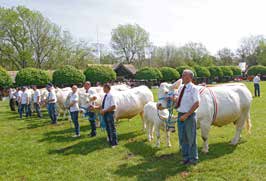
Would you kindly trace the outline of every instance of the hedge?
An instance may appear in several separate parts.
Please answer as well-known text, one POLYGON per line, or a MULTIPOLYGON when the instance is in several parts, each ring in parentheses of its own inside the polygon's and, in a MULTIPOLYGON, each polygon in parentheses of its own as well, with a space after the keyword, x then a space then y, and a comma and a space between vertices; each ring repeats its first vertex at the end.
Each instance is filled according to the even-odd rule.
POLYGON ((208 69, 210 73, 210 77, 212 78, 219 77, 223 77, 223 72, 221 68, 217 66, 211 66, 209 67, 208 68, 208 69))
POLYGON ((0 88, 4 88, 8 87, 12 85, 12 80, 8 73, 4 68, 0 66, 0 88))
POLYGON ((198 78, 199 77, 207 77, 205 78, 210 77, 210 75, 211 75, 209 70, 205 67, 195 66, 194 68, 196 72, 198 78))
POLYGON ((149 67, 145 67, 137 71, 136 75, 135 76, 136 79, 141 80, 153 80, 151 79, 161 80, 163 78, 162 73, 158 70, 160 69, 149 67))
POLYGON ((229 67, 232 71, 234 76, 240 76, 242 72, 241 71, 240 67, 236 66, 229 66, 229 67))
POLYGON ((170 67, 163 67, 159 69, 162 74, 162 80, 165 81, 170 81, 178 79, 180 76, 179 72, 175 69, 170 67))
POLYGON ((98 82, 103 83, 104 83, 115 80, 116 78, 116 74, 113 70, 112 68, 106 66, 96 65, 91 65, 93 66, 89 66, 84 72, 84 76, 85 75, 87 81, 89 81, 94 84, 98 82))
POLYGON ((182 66, 176 67, 176 69, 179 73, 181 76, 183 72, 186 68, 187 69, 192 70, 194 74, 195 78, 197 76, 196 73, 195 69, 194 68, 187 65, 182 66))
POLYGON ((225 77, 229 77, 233 76, 233 72, 230 67, 226 66, 220 66, 220 68, 221 68, 223 72, 223 76, 225 77))
POLYGON ((67 85, 83 83, 85 80, 85 75, 80 71, 74 67, 69 65, 67 65, 57 70, 53 73, 53 83, 56 85, 67 85))
POLYGON ((258 65, 257 66, 253 66, 248 69, 248 75, 254 76, 258 74, 266 75, 266 66, 258 65))
POLYGON ((46 71, 40 69, 30 68, 26 68, 21 70, 16 74, 15 81, 17 86, 32 85, 43 86, 52 81, 51 80, 51 79, 46 71))

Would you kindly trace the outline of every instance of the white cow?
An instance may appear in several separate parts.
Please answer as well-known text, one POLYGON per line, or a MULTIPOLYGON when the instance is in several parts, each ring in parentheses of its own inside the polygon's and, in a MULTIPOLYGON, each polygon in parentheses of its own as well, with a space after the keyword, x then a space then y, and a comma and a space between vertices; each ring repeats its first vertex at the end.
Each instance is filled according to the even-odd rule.
MULTIPOLYGON (((164 131, 166 131, 166 136, 167 146, 171 147, 170 136, 171 131, 170 130, 166 128, 166 121, 167 121, 169 117, 169 113, 168 109, 158 110, 157 107, 157 103, 153 102, 148 102, 144 107, 144 114, 143 118, 145 123, 147 127, 148 139, 148 141, 151 141, 153 138, 153 133, 155 128, 157 139, 156 146, 159 147, 160 147, 160 129, 164 131)), ((171 126, 174 127, 174 124, 172 123, 171 122, 171 126)))
MULTIPOLYGON (((144 106, 144 122, 145 120, 147 127, 148 139, 150 142, 153 138, 153 133, 155 129, 157 138, 156 146, 160 148, 160 129, 166 131, 167 145, 167 146, 171 146, 170 138, 170 134, 171 130, 167 129, 166 121, 168 120, 170 114, 168 109, 164 109, 160 110, 157 109, 157 104, 154 102, 150 102, 144 106)), ((165 82, 160 84, 160 87, 158 93, 159 100, 160 99, 164 100, 169 98, 175 93, 178 88, 182 83, 182 79, 177 80, 174 84, 170 84, 165 82)), ((167 107, 166 101, 163 101, 164 107, 167 107)), ((176 117, 171 117, 171 118, 170 122, 172 119, 176 119, 176 117)), ((170 126, 174 128, 174 126, 171 122, 170 126)))
MULTIPOLYGON (((63 119, 65 119, 68 112, 68 109, 67 108, 69 104, 69 99, 71 91, 72 93, 71 87, 67 87, 65 88, 61 88, 63 89, 57 88, 56 87, 55 91, 57 99, 57 104, 58 108, 60 108, 63 112, 63 119)), ((70 119, 69 116, 68 119, 70 119)))
MULTIPOLYGON (((150 101, 153 101, 153 95, 151 91, 148 87, 144 86, 141 86, 123 91, 111 90, 115 98, 117 106, 115 114, 115 119, 117 120, 125 118, 129 119, 139 114, 143 120, 143 111, 144 105, 150 101)), ((103 96, 104 98, 104 93, 102 92, 94 95, 84 94, 80 97, 80 101, 81 107, 87 107, 91 104, 93 103, 94 105, 99 106, 102 104, 103 96)), ((143 121, 143 128, 147 128, 146 127, 143 121)))
MULTIPOLYGON (((243 84, 236 83, 238 84, 229 84, 219 85, 212 87, 197 86, 199 90, 200 94, 200 103, 199 107, 197 111, 197 120, 198 125, 201 129, 201 135, 204 142, 202 151, 207 154, 208 150, 208 137, 209 131, 212 125, 220 127, 226 125, 233 122, 236 126, 236 132, 234 137, 231 142, 232 145, 236 145, 239 141, 241 132, 246 122, 247 124, 248 132, 250 132, 251 125, 250 114, 250 107, 252 99, 252 95, 246 86, 243 84)), ((166 104, 166 100, 162 98, 159 102, 158 107, 164 107, 166 104)))

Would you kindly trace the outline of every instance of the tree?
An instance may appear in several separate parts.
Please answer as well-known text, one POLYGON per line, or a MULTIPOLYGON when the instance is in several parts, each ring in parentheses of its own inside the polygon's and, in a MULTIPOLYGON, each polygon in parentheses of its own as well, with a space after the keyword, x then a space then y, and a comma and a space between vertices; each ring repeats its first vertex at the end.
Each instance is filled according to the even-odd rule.
POLYGON ((180 76, 179 72, 175 69, 170 67, 163 67, 159 69, 162 74, 162 80, 165 81, 172 81, 178 79, 180 76))
POLYGON ((144 30, 143 28, 136 24, 135 25, 127 24, 125 25, 119 25, 117 28, 113 29, 111 35, 112 35, 111 42, 112 48, 115 50, 116 54, 122 58, 124 58, 126 63, 132 63, 142 55, 145 51, 144 49, 150 45, 149 37, 149 33, 144 30))
POLYGON ((145 67, 137 71, 135 78, 139 80, 151 80, 155 79, 157 80, 161 80, 162 78, 163 77, 161 72, 156 68, 149 67, 145 67))
POLYGON ((12 80, 8 73, 4 68, 0 66, 0 88, 4 88, 8 87, 12 85, 12 80))
POLYGON ((194 67, 197 75, 197 77, 210 77, 210 75, 211 75, 209 71, 206 67, 196 66, 194 67))
POLYGON ((86 80, 90 81, 95 84, 95 83, 99 82, 104 83, 115 80, 116 78, 116 74, 113 70, 113 69, 107 66, 95 65, 91 66, 90 66, 84 71, 85 77, 86 75, 86 80))
POLYGON ((256 58, 258 63, 262 65, 266 65, 266 44, 265 42, 261 42, 259 46, 257 47, 256 52, 256 58))
POLYGON ((72 66, 68 65, 65 66, 57 70, 53 73, 53 83, 56 85, 63 85, 63 84, 67 85, 83 83, 85 80, 85 75, 79 70, 72 66))
POLYGON ((40 69, 32 68, 26 68, 21 70, 17 73, 17 74, 15 78, 16 85, 21 86, 30 85, 34 85, 43 86, 52 81, 49 75, 48 76, 48 72, 40 69))
POLYGON ((233 65, 234 61, 234 53, 228 48, 224 48, 222 49, 217 52, 218 58, 217 62, 219 66, 220 65, 233 65))
POLYGON ((265 40, 264 36, 260 35, 256 35, 258 36, 253 36, 245 37, 241 40, 240 45, 241 46, 237 49, 237 53, 241 60, 246 62, 250 65, 256 65, 257 63, 256 55, 255 54, 256 50, 260 43, 265 42, 265 40))

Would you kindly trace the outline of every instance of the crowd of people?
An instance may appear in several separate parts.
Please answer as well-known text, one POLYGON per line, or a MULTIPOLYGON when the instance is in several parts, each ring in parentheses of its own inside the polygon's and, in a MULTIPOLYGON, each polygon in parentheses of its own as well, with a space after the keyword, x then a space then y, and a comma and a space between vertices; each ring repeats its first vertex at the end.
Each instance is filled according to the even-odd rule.
MULTIPOLYGON (((96 106, 92 102, 87 109, 88 120, 89 120, 91 127, 91 132, 88 136, 93 137, 97 136, 96 125, 96 115, 95 111, 99 110, 100 114, 104 121, 108 137, 108 140, 111 146, 114 147, 118 144, 116 130, 114 122, 114 113, 116 108, 116 104, 115 99, 111 92, 110 93, 111 88, 110 84, 103 84, 103 90, 105 95, 101 106, 96 106)), ((34 92, 32 97, 29 87, 25 86, 21 88, 11 89, 9 91, 10 104, 10 108, 12 111, 16 111, 16 107, 19 114, 20 119, 22 119, 24 114, 26 118, 33 116, 32 115, 32 108, 33 106, 38 118, 42 118, 41 105, 42 103, 40 90, 34 85, 31 87, 34 92)), ((80 137, 79 114, 80 110, 79 105, 79 97, 77 84, 72 86, 72 91, 69 96, 69 104, 67 107, 70 113, 71 119, 74 125, 75 129, 75 133, 72 137, 80 137)), ((49 116, 51 120, 51 124, 57 124, 58 119, 57 98, 53 84, 47 84, 46 88, 48 92, 48 95, 46 99, 46 106, 49 116)), ((91 83, 88 81, 84 83, 85 94, 86 93, 93 95, 97 94, 91 88, 91 83)))

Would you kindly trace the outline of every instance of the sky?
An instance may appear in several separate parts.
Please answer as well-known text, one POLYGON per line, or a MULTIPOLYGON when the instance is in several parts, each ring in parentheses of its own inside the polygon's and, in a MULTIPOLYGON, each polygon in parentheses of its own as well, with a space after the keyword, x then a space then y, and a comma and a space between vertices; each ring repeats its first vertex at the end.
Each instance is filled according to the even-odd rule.
POLYGON ((98 37, 100 43, 109 44, 111 37, 111 31, 120 24, 138 24, 146 30, 150 35, 150 40, 155 45, 162 46, 168 44, 179 46, 191 41, 203 43, 214 56, 218 50, 225 47, 235 50, 239 45, 241 38, 253 35, 262 35, 266 34, 265 12, 266 0, 0 0, 0 6, 9 7, 23 5, 30 9, 39 11, 46 17, 58 25, 64 30, 70 31, 75 39, 80 39, 92 42, 97 42, 97 31, 98 37))

